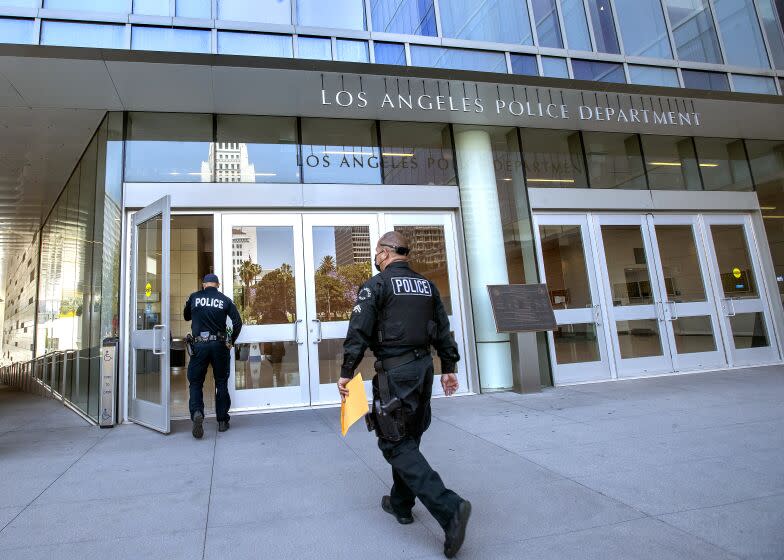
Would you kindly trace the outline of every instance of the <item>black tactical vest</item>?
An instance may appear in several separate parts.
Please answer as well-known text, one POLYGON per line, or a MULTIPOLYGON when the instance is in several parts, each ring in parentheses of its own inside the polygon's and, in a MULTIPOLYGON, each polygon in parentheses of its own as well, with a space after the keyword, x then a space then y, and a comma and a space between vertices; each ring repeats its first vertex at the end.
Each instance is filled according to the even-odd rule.
POLYGON ((426 348, 435 336, 436 324, 434 320, 434 306, 433 290, 430 281, 410 269, 406 263, 392 263, 380 275, 384 283, 384 300, 380 308, 378 342, 381 347, 399 347, 426 348))

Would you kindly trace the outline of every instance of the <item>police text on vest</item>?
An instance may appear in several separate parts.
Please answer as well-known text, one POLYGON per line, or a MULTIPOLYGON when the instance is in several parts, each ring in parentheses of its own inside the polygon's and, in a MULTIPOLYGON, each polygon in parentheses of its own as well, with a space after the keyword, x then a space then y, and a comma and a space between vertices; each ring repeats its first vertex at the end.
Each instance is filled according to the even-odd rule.
POLYGON ((393 290, 395 295, 412 295, 430 297, 432 296, 431 287, 429 281, 425 279, 409 277, 395 277, 391 279, 393 290))

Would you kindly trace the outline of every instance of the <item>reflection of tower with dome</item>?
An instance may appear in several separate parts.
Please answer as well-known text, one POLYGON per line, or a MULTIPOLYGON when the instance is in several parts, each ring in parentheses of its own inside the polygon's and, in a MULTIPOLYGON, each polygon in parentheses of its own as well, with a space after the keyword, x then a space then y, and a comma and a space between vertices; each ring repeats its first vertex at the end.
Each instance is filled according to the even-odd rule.
POLYGON ((249 162, 248 150, 246 143, 227 142, 210 143, 209 160, 201 162, 201 182, 221 182, 252 183, 256 180, 255 165, 249 162), (215 166, 214 181, 211 181, 210 164, 213 160, 215 166))

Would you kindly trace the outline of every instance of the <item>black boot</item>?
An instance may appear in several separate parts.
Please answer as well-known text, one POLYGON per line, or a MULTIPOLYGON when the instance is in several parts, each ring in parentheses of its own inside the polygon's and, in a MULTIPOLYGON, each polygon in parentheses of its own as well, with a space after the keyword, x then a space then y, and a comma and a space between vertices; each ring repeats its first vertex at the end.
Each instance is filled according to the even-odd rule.
POLYGON ((229 422, 230 421, 227 420, 223 421, 219 421, 218 424, 218 431, 220 432, 224 432, 228 430, 229 430, 230 426, 229 422))
POLYGON ((469 501, 464 500, 459 503, 457 511, 445 529, 444 555, 448 558, 453 558, 457 553, 461 547, 464 541, 467 524, 471 513, 471 505, 469 501))
POLYGON ((414 522, 413 517, 410 512, 407 514, 399 514, 392 509, 391 498, 388 494, 382 497, 381 507, 384 511, 394 516, 400 524, 406 525, 414 522))
POLYGON ((204 417, 203 413, 201 411, 197 411, 193 413, 192 423, 192 434, 194 438, 199 439, 203 438, 204 431, 203 427, 204 417))

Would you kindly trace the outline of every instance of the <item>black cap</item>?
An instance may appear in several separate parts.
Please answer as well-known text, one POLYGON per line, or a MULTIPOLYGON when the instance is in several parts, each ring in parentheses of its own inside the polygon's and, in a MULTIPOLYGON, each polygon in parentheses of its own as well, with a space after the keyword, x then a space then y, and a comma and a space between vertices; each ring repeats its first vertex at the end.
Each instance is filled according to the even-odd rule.
POLYGON ((203 278, 203 283, 220 283, 218 276, 214 274, 211 273, 206 275, 203 278))

